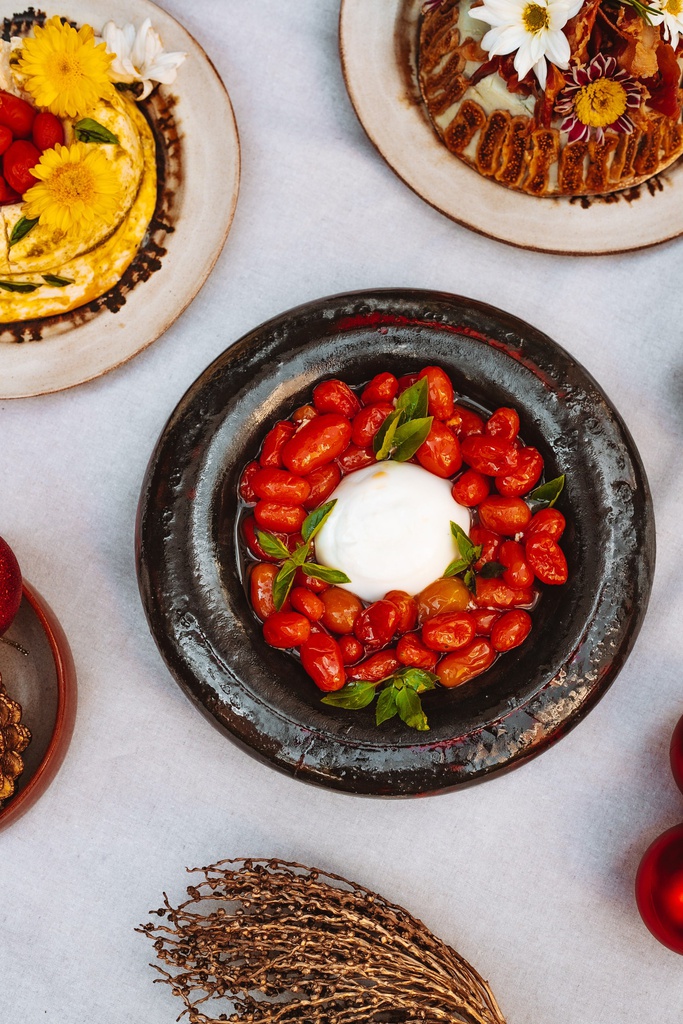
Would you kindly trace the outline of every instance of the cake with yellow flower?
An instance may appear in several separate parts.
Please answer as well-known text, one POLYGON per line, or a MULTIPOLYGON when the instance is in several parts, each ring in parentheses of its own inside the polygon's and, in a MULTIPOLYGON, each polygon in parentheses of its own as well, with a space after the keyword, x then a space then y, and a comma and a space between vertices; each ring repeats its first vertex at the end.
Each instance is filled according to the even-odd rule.
POLYGON ((137 30, 131 25, 120 29, 109 21, 98 38, 90 25, 76 27, 58 16, 33 26, 32 34, 0 42, 0 322, 7 323, 64 313, 98 298, 116 285, 138 252, 154 213, 157 196, 156 147, 154 136, 139 104, 157 81, 170 82, 185 54, 165 54, 148 20, 137 30))
POLYGON ((483 175, 506 186, 536 196, 573 196, 610 193, 642 183, 671 164, 683 153, 683 128, 681 122, 683 55, 683 0, 425 0, 421 13, 418 70, 422 96, 434 128, 449 150, 483 175))

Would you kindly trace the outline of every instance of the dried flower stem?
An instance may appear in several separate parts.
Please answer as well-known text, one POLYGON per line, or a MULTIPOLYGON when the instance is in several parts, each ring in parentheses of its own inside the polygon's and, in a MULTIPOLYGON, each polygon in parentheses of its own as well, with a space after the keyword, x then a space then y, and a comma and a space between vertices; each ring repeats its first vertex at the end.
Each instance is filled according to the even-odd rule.
POLYGON ((441 1024, 506 1024, 489 986, 456 951, 433 935, 422 922, 364 887, 332 874, 283 861, 226 860, 200 870, 204 880, 187 890, 190 898, 174 909, 164 893, 164 907, 154 912, 168 923, 149 923, 138 928, 150 937, 163 967, 155 965, 162 978, 183 1001, 190 1024, 289 1024, 296 1021, 311 1024, 441 1024), (213 1016, 198 1008, 212 1001, 213 1016))

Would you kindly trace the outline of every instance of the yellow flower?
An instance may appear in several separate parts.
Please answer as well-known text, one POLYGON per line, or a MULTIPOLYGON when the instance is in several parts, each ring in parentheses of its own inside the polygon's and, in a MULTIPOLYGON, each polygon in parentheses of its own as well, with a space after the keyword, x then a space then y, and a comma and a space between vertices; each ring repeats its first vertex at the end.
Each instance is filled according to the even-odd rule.
POLYGON ((110 95, 113 88, 107 71, 114 56, 107 53, 105 42, 95 46, 93 29, 86 25, 77 30, 55 16, 45 23, 45 27, 35 26, 35 38, 26 38, 23 43, 18 69, 25 77, 24 88, 31 93, 37 106, 60 116, 76 117, 85 113, 102 97, 110 95))
POLYGON ((24 194, 23 215, 28 219, 39 218, 41 224, 66 232, 72 230, 86 230, 98 219, 106 220, 116 212, 119 200, 120 187, 115 173, 105 154, 98 148, 78 142, 68 146, 58 144, 43 153, 39 162, 31 171, 39 181, 24 194))

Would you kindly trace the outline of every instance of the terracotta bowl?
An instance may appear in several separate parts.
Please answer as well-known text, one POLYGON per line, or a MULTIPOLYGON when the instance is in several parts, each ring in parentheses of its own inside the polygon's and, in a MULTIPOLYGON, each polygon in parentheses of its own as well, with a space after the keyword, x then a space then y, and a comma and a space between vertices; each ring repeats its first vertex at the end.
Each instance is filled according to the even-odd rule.
POLYGON ((31 731, 32 739, 23 754, 24 770, 17 780, 15 793, 0 810, 0 830, 15 822, 43 795, 55 776, 64 758, 72 736, 77 706, 76 675, 72 656, 67 639, 53 611, 33 587, 24 581, 22 602, 17 616, 6 637, 21 645, 29 654, 25 655, 5 643, 0 643, 0 673, 9 696, 20 703, 23 711, 22 721, 31 731))

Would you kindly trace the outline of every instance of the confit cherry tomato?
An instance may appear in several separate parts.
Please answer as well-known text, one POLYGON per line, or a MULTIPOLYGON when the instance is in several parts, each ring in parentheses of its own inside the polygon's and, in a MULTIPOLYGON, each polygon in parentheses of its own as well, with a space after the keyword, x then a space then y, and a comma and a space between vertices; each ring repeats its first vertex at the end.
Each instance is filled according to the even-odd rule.
POLYGON ((0 156, 8 149, 14 138, 13 134, 9 128, 0 124, 0 156))
POLYGON ((482 553, 479 559, 475 564, 475 569, 480 570, 485 563, 492 561, 497 561, 501 542, 500 535, 479 525, 474 524, 470 529, 470 539, 475 546, 482 545, 482 553))
POLYGON ((310 497, 311 485, 307 480, 285 470, 267 467, 256 471, 251 478, 252 489, 257 496, 267 502, 276 502, 282 505, 300 505, 310 497))
POLYGON ((485 579, 477 576, 475 602, 480 607, 505 609, 520 606, 529 606, 533 604, 535 594, 531 588, 511 588, 503 579, 485 579))
POLYGON ((3 177, 0 174, 0 206, 17 203, 22 197, 12 189, 11 189, 3 177))
POLYGON ((15 139, 21 140, 30 138, 32 129, 37 113, 36 109, 23 99, 3 90, 0 90, 0 124, 10 129, 15 139))
MULTIPOLYGON (((270 556, 265 552, 259 543, 256 534, 258 528, 254 516, 250 515, 242 521, 242 531, 245 542, 250 551, 254 556, 262 561, 271 562, 275 562, 279 559, 270 556)), ((276 532, 274 535, 286 545, 289 538, 285 534, 276 532)), ((266 532, 273 532, 269 530, 266 532)))
POLYGON ((306 478, 310 486, 310 495, 303 503, 306 510, 313 510, 325 501, 333 492, 341 480, 341 473, 339 467, 334 463, 329 463, 311 472, 306 478))
MULTIPOLYGON (((273 601, 273 583, 279 572, 279 566, 263 562, 258 562, 252 569, 249 579, 251 603, 258 617, 264 621, 276 611, 273 601)), ((289 604, 287 600, 282 610, 289 610, 289 604)))
POLYGON ((351 420, 360 410, 360 403, 347 384, 339 380, 328 380, 317 385, 313 391, 313 400, 316 410, 320 413, 337 413, 351 420))
POLYGON ((417 621, 418 614, 416 601, 411 595, 404 591, 397 590, 393 590, 385 594, 384 600, 390 601, 397 608, 399 615, 396 631, 401 634, 413 629, 417 621))
POLYGON ((461 441, 466 437, 478 435, 483 435, 485 431, 485 424, 483 419, 477 414, 471 410, 463 406, 455 404, 452 416, 448 419, 448 424, 461 441))
POLYGON ((329 413, 320 415, 304 424, 284 446, 282 450, 282 460, 285 467, 294 473, 304 475, 336 459, 347 447, 351 439, 351 425, 346 418, 336 413, 329 413))
POLYGON ((382 599, 372 603, 359 614, 354 623, 354 635, 367 649, 372 650, 386 646, 395 634, 399 619, 399 611, 392 602, 382 599))
POLYGON ((456 577, 438 579, 430 584, 416 596, 419 622, 424 623, 427 619, 440 613, 462 611, 466 609, 470 601, 470 592, 462 581, 456 577))
POLYGON ((543 460, 541 454, 534 447, 525 447, 518 450, 518 464, 515 470, 507 474, 496 477, 496 487, 500 494, 506 496, 520 496, 526 494, 536 485, 543 471, 543 460))
POLYGON ((405 633, 398 641, 396 649, 396 656, 399 662, 406 666, 415 667, 433 671, 438 661, 439 655, 434 651, 429 649, 423 642, 420 633, 405 633))
POLYGON ((460 504, 469 508, 476 506, 487 497, 490 492, 489 479, 477 471, 469 468, 455 482, 452 489, 452 497, 460 504))
POLYGON ((527 540, 525 546, 526 559, 540 581, 550 585, 560 585, 566 582, 568 575, 568 568, 565 556, 561 549, 551 537, 545 534, 538 534, 527 540))
POLYGON ((318 622, 322 617, 325 610, 325 606, 321 598, 306 587, 295 586, 290 592, 289 599, 292 608, 296 611, 304 615, 311 622, 318 622))
POLYGON ((314 406, 307 404, 296 409, 291 417, 292 421, 298 426, 300 426, 312 419, 318 415, 318 411, 314 406))
POLYGON ((321 595, 325 608, 321 621, 323 626, 337 634, 351 634, 354 628, 354 624, 363 609, 363 604, 357 596, 339 587, 330 587, 321 595))
POLYGON ((394 649, 389 649, 374 654, 347 671, 347 678, 354 680, 365 680, 371 682, 378 682, 395 672, 400 666, 394 649))
POLYGON ((511 442, 517 437, 520 426, 519 414, 514 409, 506 407, 499 407, 488 420, 486 424, 485 431, 488 436, 497 438, 501 440, 511 442))
POLYGON ((510 472, 516 468, 518 460, 518 452, 509 442, 492 437, 475 435, 466 437, 462 442, 462 458, 467 465, 485 475, 492 476, 500 476, 510 472))
POLYGON ((453 398, 453 386, 447 374, 440 367, 430 366, 423 369, 418 375, 418 379, 426 378, 428 382, 428 413, 440 421, 447 421, 453 414, 454 403, 453 398))
POLYGON ((555 508, 547 508, 541 510, 534 514, 529 524, 524 532, 525 539, 528 539, 539 534, 547 535, 557 542, 565 531, 566 521, 564 515, 555 508))
POLYGON ((398 386, 397 395, 399 396, 416 382, 418 378, 418 374, 407 374, 398 378, 398 386))
POLYGON ((337 460, 337 464, 344 475, 351 473, 371 465, 376 462, 374 451, 370 447, 360 448, 354 444, 350 444, 342 455, 337 460))
POLYGON ((436 672, 442 685, 449 687, 459 686, 481 674, 489 668, 496 658, 496 653, 489 641, 483 637, 477 637, 463 650, 446 655, 437 665, 436 672))
POLYGON ((493 625, 500 617, 500 612, 494 610, 483 608, 478 608, 470 613, 475 621, 475 633, 479 636, 490 636, 493 625))
POLYGON ((635 886, 636 900, 639 912, 645 924, 658 941, 679 954, 683 954, 683 823, 668 830, 656 839, 645 852, 637 872, 635 886))
POLYGON ((514 588, 524 588, 532 586, 534 579, 534 573, 526 559, 525 549, 520 543, 508 540, 501 543, 498 560, 505 567, 505 571, 502 575, 503 580, 514 588))
POLYGON ((670 761, 672 773, 675 781, 679 789, 683 792, 683 716, 678 722, 674 730, 670 746, 670 761))
POLYGON ((8 148, 2 157, 3 169, 3 174, 9 186, 21 195, 28 191, 37 182, 31 171, 40 160, 40 152, 30 141, 23 139, 17 139, 8 148))
POLYGON ((399 385, 397 378, 392 374, 388 372, 384 372, 374 376, 361 393, 361 398, 362 404, 366 406, 375 403, 382 402, 391 403, 397 394, 399 385))
POLYGON ((261 467, 257 461, 251 461, 245 468, 240 479, 239 488, 239 492, 244 501, 253 503, 258 499, 252 485, 253 478, 256 473, 260 471, 261 467))
POLYGON ((495 650, 501 653, 509 651, 523 643, 531 630, 532 622, 530 615, 522 610, 512 610, 500 616, 491 629, 491 643, 495 650))
POLYGON ((354 417, 352 425, 352 435, 351 439, 358 448, 366 448, 372 445, 373 440, 377 432, 386 418, 393 410, 393 406, 386 402, 378 402, 365 407, 354 417))
POLYGON ((304 587, 318 595, 329 589, 331 585, 324 581, 307 575, 302 568, 298 568, 294 578, 294 585, 304 587))
POLYGON ((364 651, 363 645, 352 635, 343 635, 338 641, 339 646, 342 653, 343 661, 345 665, 351 665, 359 661, 363 655, 364 651))
POLYGON ((293 423, 286 421, 280 421, 269 431, 264 440, 261 452, 259 456, 259 462, 262 467, 268 467, 279 468, 283 466, 281 455, 283 447, 293 436, 296 429, 293 423))
POLYGON ((36 147, 42 152, 48 149, 54 148, 58 144, 64 144, 65 137, 63 125, 59 118, 55 115, 49 112, 39 112, 36 116, 32 128, 32 139, 36 147))
POLYGON ((316 631, 311 633, 307 641, 302 644, 300 650, 300 655, 303 668, 321 690, 332 691, 340 689, 344 686, 346 679, 342 653, 337 642, 326 633, 316 631))
POLYGON ((451 651, 458 650, 466 646, 475 638, 475 623, 471 615, 464 612, 456 612, 442 613, 427 620, 422 627, 421 636, 425 645, 432 650, 439 651, 451 651))
POLYGON ((274 502, 260 500, 254 508, 254 517, 258 526, 264 531, 276 531, 286 534, 299 533, 306 517, 306 511, 300 506, 284 505, 274 502))
POLYGON ((423 467, 438 477, 445 478, 452 476, 461 468, 462 459, 459 441, 448 427, 443 423, 436 419, 432 423, 430 431, 425 441, 418 449, 416 455, 418 461, 423 467))
POLYGON ((263 630, 264 639, 271 646, 284 649, 298 647, 309 639, 310 633, 310 622, 304 615, 290 611, 276 611, 268 617, 264 623, 263 630))
POLYGON ((521 498, 500 496, 488 496, 478 507, 480 521, 484 528, 505 536, 511 536, 524 530, 531 520, 531 512, 528 506, 521 498))

